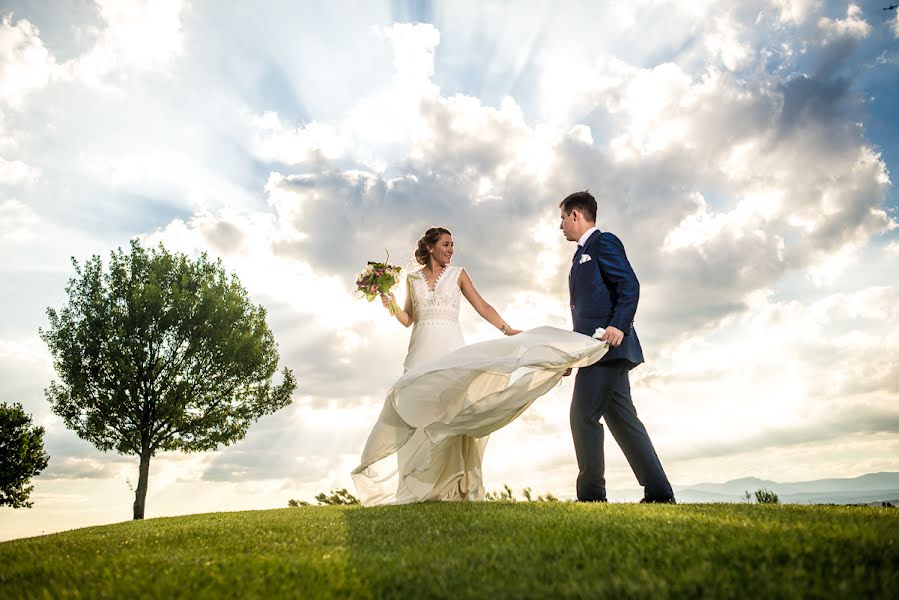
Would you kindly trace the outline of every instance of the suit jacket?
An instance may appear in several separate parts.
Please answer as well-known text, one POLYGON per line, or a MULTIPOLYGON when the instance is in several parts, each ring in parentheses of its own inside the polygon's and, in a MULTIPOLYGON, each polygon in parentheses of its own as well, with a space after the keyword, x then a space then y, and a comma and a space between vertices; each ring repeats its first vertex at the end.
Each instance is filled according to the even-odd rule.
POLYGON ((626 363, 628 368, 633 368, 644 361, 642 349, 633 325, 639 298, 639 283, 626 255, 621 241, 613 234, 596 230, 575 254, 569 277, 569 287, 574 331, 592 336, 597 328, 612 326, 624 332, 624 339, 618 348, 611 347, 598 364, 613 362, 617 364, 626 363), (591 258, 583 263, 582 255, 587 255, 591 258))

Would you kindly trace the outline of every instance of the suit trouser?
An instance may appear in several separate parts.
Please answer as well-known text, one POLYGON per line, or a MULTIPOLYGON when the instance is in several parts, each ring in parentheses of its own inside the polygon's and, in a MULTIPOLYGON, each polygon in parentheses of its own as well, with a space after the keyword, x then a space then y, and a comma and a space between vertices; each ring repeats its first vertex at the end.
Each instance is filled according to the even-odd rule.
POLYGON ((621 448, 637 479, 644 488, 646 499, 667 499, 673 497, 672 489, 644 425, 639 419, 631 398, 628 369, 625 365, 610 363, 599 363, 579 370, 576 376, 570 414, 570 420, 579 470, 577 481, 577 498, 583 501, 606 499, 604 472, 604 430, 599 421, 602 417, 614 438, 621 448))

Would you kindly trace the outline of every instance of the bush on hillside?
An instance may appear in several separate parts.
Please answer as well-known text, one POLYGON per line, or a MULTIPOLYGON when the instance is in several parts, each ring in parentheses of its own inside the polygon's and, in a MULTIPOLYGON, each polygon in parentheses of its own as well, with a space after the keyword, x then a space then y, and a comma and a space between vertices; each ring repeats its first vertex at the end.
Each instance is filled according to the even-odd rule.
MULTIPOLYGON (((504 484, 502 490, 486 493, 485 500, 491 502, 514 502, 518 501, 515 497, 513 492, 509 485, 504 484)), ((551 493, 547 493, 534 498, 531 488, 527 487, 522 490, 522 494, 525 502, 559 502, 560 500, 551 493)))
POLYGON ((357 505, 361 504, 358 498, 349 493, 347 489, 344 488, 339 490, 331 490, 330 496, 323 493, 318 494, 315 499, 321 505, 357 505))
POLYGON ((770 490, 764 488, 755 491, 755 496, 757 503, 762 504, 779 504, 779 499, 776 493, 770 490))

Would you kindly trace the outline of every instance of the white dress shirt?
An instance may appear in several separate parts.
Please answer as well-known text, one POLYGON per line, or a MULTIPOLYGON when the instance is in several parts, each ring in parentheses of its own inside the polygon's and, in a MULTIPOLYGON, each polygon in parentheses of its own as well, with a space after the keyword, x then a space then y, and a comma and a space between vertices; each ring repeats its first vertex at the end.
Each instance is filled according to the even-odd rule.
POLYGON ((578 247, 582 247, 593 233, 598 230, 595 226, 587 230, 579 239, 577 243, 578 247))

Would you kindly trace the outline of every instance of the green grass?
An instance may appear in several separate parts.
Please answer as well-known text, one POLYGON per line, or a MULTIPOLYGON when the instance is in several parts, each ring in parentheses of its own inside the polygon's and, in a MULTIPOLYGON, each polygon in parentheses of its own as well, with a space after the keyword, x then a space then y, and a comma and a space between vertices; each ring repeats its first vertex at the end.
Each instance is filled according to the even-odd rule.
POLYGON ((712 597, 899 597, 899 509, 854 507, 730 505, 587 505, 571 503, 443 503, 366 509, 355 507, 315 507, 164 518, 89 528, 0 544, 0 596, 5 598, 338 597, 712 597))

